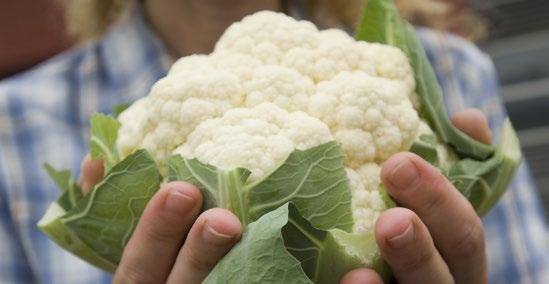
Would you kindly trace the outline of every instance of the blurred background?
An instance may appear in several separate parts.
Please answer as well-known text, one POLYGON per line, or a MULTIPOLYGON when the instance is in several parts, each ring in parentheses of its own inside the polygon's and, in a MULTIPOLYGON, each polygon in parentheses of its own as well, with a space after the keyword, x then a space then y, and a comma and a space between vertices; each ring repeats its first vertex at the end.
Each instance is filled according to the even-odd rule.
POLYGON ((493 58, 501 83, 501 94, 511 119, 518 131, 525 156, 529 163, 545 206, 546 217, 549 218, 549 52, 549 3, 545 0, 472 0, 473 8, 485 18, 488 24, 488 35, 478 44, 493 58))
POLYGON ((72 41, 65 31, 63 23, 63 16, 61 8, 57 5, 56 0, 0 0, 0 79, 12 75, 29 68, 71 46, 72 41))
MULTIPOLYGON (((549 3, 545 0, 469 0, 471 8, 484 18, 487 25, 486 33, 478 42, 481 48, 491 55, 495 63, 501 82, 501 93, 512 121, 519 132, 525 155, 531 167, 546 209, 546 215, 549 219, 549 152, 549 3)), ((55 4, 56 0, 1 0, 0 5, 0 79, 15 75, 70 47, 75 41, 65 32, 61 10, 55 4)), ((448 0, 463 5, 468 0, 448 0)))

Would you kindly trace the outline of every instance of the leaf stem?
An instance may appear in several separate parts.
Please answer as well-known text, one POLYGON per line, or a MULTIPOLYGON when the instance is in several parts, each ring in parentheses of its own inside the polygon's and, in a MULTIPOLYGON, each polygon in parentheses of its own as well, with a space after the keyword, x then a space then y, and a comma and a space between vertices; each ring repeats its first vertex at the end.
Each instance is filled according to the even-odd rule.
POLYGON ((219 171, 218 174, 219 186, 220 188, 218 192, 224 196, 220 196, 221 206, 225 207, 237 215, 237 216, 245 227, 249 222, 248 209, 245 186, 242 181, 242 176, 239 169, 235 169, 228 171, 219 171))

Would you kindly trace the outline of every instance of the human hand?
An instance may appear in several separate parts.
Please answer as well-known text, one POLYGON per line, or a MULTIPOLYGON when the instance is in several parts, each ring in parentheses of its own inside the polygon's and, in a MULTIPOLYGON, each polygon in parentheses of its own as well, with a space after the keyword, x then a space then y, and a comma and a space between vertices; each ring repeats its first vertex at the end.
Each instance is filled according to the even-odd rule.
MULTIPOLYGON (((398 283, 487 283, 487 263, 482 222, 471 205, 438 170, 416 155, 409 153, 398 153, 384 163, 381 174, 382 180, 388 192, 401 207, 389 209, 380 216, 375 227, 376 240, 382 255, 391 268, 398 283)), ((491 136, 485 116, 479 110, 467 110, 455 115, 453 121, 455 126, 473 138, 484 143, 491 143, 491 136)), ((350 272, 341 280, 341 284, 376 283, 383 283, 382 279, 375 271, 367 269, 357 269, 350 272)))
MULTIPOLYGON (((132 236, 125 248, 120 262, 113 279, 113 283, 201 283, 215 265, 232 247, 239 240, 242 233, 242 227, 237 217, 228 210, 217 208, 208 210, 200 214, 202 203, 202 196, 199 190, 192 185, 184 182, 170 182, 162 186, 147 205, 132 236)), ((93 188, 103 177, 103 161, 92 161, 89 155, 83 161, 81 167, 81 177, 79 182, 84 194, 89 193, 93 188)))

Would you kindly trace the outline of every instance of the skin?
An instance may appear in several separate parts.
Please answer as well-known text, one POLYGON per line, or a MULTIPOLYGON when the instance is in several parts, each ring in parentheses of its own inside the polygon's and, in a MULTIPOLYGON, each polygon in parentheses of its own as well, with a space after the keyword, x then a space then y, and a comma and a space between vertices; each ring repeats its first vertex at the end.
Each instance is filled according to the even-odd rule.
MULTIPOLYGON (((400 153, 393 156, 384 163, 381 174, 382 180, 391 196, 402 206, 385 211, 378 219, 375 229, 376 241, 384 258, 388 263, 399 283, 487 283, 487 264, 482 223, 470 204, 438 170, 419 157, 411 153, 400 153)), ((148 204, 136 229, 126 248, 114 277, 114 283, 200 283, 215 265, 241 237, 242 227, 236 216, 229 211, 218 208, 199 213, 203 198, 198 189, 186 182, 172 182, 163 185, 148 204)), ((454 125, 467 134, 482 142, 490 142, 490 133, 485 116, 479 110, 466 110, 455 115, 453 119, 454 125)), ((80 184, 86 195, 103 177, 103 163, 99 160, 92 161, 88 154, 82 162, 80 184)), ((384 283, 374 270, 358 269, 350 272, 341 280, 341 284, 384 283)))
MULTIPOLYGON (((389 193, 402 207, 387 210, 378 218, 375 228, 376 240, 382 255, 391 268, 398 283, 488 283, 486 254, 483 227, 481 221, 470 204, 440 172, 419 157, 411 153, 399 153, 387 160, 382 167, 381 178, 389 193)), ((452 120, 455 126, 476 140, 487 143, 491 143, 491 134, 485 116, 478 110, 470 109, 456 114, 452 120)), ((366 269, 357 269, 348 273, 342 280, 341 284, 374 283, 383 283, 374 271, 366 269)))
POLYGON ((147 17, 150 23, 164 41, 174 56, 183 56, 198 53, 208 53, 212 51, 215 44, 218 39, 227 27, 234 22, 238 21, 246 15, 253 13, 260 10, 266 10, 281 11, 283 8, 280 0, 256 0, 252 1, 232 0, 149 0, 144 2, 144 9, 147 17))
MULTIPOLYGON (((387 210, 378 219, 375 230, 377 242, 384 259, 388 262, 398 283, 487 283, 487 265, 482 223, 469 203, 441 173, 419 157, 410 153, 398 153, 384 163, 381 174, 382 180, 390 194, 402 207, 387 210)), ((197 188, 185 182, 172 182, 163 185, 148 204, 131 239, 126 247, 113 281, 117 283, 200 283, 215 265, 241 237, 243 228, 235 215, 224 209, 210 209, 200 214, 202 196, 197 188)), ((151 25, 163 39, 174 56, 210 52, 218 38, 229 24, 256 10, 281 10, 280 0, 264 0, 250 1, 232 0, 153 0, 144 2, 145 12, 151 25)), ((481 142, 490 143, 491 137, 485 116, 479 110, 467 110, 455 115, 452 122, 462 131, 481 142)), ((103 161, 93 161, 88 155, 82 162, 80 184, 84 193, 88 193, 103 177, 103 161)), ((374 270, 358 269, 350 272, 340 281, 344 284, 371 283, 383 283, 380 277, 374 270)))

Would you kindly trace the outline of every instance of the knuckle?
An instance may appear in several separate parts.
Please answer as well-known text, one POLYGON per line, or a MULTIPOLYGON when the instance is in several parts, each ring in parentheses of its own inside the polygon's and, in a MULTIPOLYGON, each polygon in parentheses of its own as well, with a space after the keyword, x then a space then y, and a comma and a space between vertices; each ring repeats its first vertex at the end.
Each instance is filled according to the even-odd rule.
POLYGON ((217 262, 218 261, 208 256, 208 253, 200 253, 193 249, 189 249, 185 255, 184 254, 185 259, 184 263, 189 266, 192 270, 200 272, 208 272, 214 267, 217 262))
POLYGON ((467 259, 476 258, 478 255, 483 253, 485 249, 484 234, 483 227, 480 220, 477 218, 472 222, 468 223, 465 228, 455 239, 453 243, 451 243, 450 251, 453 257, 461 259, 467 259))
POLYGON ((400 265, 401 270, 406 271, 416 271, 424 266, 428 263, 432 261, 435 255, 434 250, 430 249, 425 249, 423 250, 418 250, 412 254, 407 257, 402 258, 400 265))
POLYGON ((177 239, 182 237, 177 234, 176 227, 172 226, 164 222, 153 222, 148 224, 148 226, 144 226, 143 232, 145 239, 151 242, 158 243, 170 243, 177 239))
POLYGON ((424 191, 422 195, 423 203, 421 206, 422 212, 434 212, 444 207, 449 197, 447 193, 451 190, 455 190, 451 184, 441 172, 437 170, 432 170, 434 171, 427 174, 423 177, 422 187, 424 191))
POLYGON ((433 180, 431 184, 428 188, 432 189, 425 193, 423 203, 421 206, 421 212, 437 212, 440 208, 444 207, 444 204, 446 200, 445 195, 441 193, 439 189, 444 185, 442 181, 438 180, 433 180))
POLYGON ((124 265, 119 267, 114 278, 113 283, 118 284, 132 283, 133 284, 151 284, 158 283, 158 279, 154 279, 154 276, 145 270, 132 265, 124 265))

